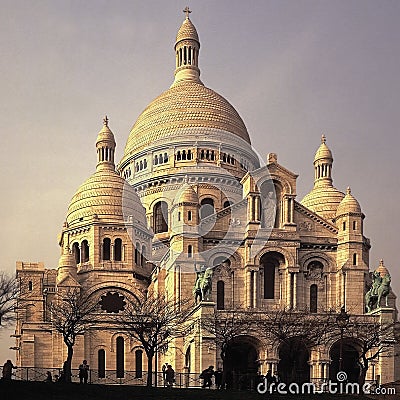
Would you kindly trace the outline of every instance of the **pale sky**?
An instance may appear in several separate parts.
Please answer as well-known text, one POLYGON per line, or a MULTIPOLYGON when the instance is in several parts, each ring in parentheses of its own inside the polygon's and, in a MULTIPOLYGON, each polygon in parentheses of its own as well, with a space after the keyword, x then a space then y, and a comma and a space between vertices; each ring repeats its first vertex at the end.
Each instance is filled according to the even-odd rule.
MULTIPOLYGON (((199 33, 201 45, 199 61, 202 81, 229 100, 244 120, 256 150, 265 157, 268 152, 278 152, 278 162, 298 175, 297 200, 301 199, 313 186, 313 158, 323 132, 334 155, 334 186, 343 191, 350 185, 365 214, 365 235, 371 239, 370 268, 375 269, 382 257, 392 276, 392 285, 396 293, 400 293, 397 239, 400 220, 397 204, 400 189, 398 171, 400 100, 400 23, 400 1, 339 0, 333 1, 292 0, 210 1, 70 0, 0 0, 0 80, 0 114, 2 118, 0 157, 2 189, 0 216, 1 269, 13 274, 16 261, 44 261, 47 267, 57 267, 59 253, 57 236, 62 227, 69 201, 80 184, 94 172, 96 160, 95 141, 106 113, 117 142, 117 161, 121 158, 130 129, 138 116, 150 101, 171 85, 175 66, 174 42, 177 31, 184 18, 183 9, 188 4, 192 10, 191 19, 199 33)), ((4 350, 13 345, 8 332, 0 331, 0 362, 14 353, 4 350)))

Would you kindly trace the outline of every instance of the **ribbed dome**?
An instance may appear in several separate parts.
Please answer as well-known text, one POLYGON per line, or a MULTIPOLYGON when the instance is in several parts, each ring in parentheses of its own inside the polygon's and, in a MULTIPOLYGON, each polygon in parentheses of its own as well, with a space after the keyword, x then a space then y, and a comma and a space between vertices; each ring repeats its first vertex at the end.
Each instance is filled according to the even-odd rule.
POLYGON ((79 188, 69 204, 67 218, 67 222, 69 226, 77 224, 87 218, 94 218, 103 221, 126 221, 131 215, 133 218, 133 222, 138 222, 146 226, 146 221, 145 210, 140 201, 139 197, 131 186, 113 170, 98 170, 88 179, 79 188))
POLYGON ((199 37, 196 29, 189 18, 186 18, 182 24, 177 34, 176 39, 176 43, 177 43, 182 40, 188 39, 189 40, 195 40, 199 43, 199 37))
POLYGON ((357 200, 355 198, 351 193, 351 189, 349 188, 348 187, 346 196, 343 199, 339 205, 337 209, 337 216, 348 213, 356 213, 360 214, 361 212, 361 207, 357 200))
POLYGON ((321 138, 321 143, 319 147, 316 152, 314 159, 314 162, 320 160, 324 159, 333 160, 332 152, 331 151, 326 144, 326 139, 325 135, 322 135, 321 138))
POLYGON ((227 100, 212 90, 197 82, 191 81, 182 81, 175 84, 169 89, 156 98, 141 114, 132 128, 125 149, 125 156, 144 148, 162 138, 172 138, 178 129, 197 127, 213 128, 233 133, 250 144, 250 139, 246 128, 239 114, 227 100))
POLYGON ((331 219, 335 217, 337 208, 345 196, 344 194, 334 187, 330 186, 331 187, 315 187, 302 199, 301 204, 308 208, 312 211, 318 214, 327 219, 331 219))

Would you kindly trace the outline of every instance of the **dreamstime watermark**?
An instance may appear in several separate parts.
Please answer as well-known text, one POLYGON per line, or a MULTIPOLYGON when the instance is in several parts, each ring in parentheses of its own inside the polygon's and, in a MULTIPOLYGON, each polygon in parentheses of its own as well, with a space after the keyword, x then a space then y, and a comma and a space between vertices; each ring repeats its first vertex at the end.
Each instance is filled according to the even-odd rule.
POLYGON ((339 371, 336 376, 337 382, 334 382, 330 380, 319 385, 315 383, 311 382, 300 384, 293 382, 288 384, 284 383, 275 383, 273 382, 269 383, 265 377, 263 382, 262 382, 257 385, 257 392, 260 394, 271 394, 275 393, 283 395, 290 394, 320 394, 324 393, 333 394, 370 394, 381 395, 396 394, 396 389, 391 387, 376 386, 370 383, 364 383, 362 386, 354 382, 347 382, 347 374, 343 371, 339 371))

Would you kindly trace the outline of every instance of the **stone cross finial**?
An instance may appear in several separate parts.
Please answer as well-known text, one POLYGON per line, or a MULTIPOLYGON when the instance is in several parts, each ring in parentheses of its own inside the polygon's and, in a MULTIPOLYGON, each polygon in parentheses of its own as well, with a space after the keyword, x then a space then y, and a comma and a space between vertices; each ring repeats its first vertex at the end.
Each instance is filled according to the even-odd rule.
POLYGON ((109 118, 108 120, 107 114, 103 119, 103 125, 107 126, 108 128, 108 124, 109 118))
POLYGON ((349 187, 347 187, 347 194, 350 195, 351 193, 351 188, 349 187))
POLYGON ((321 139, 321 143, 324 144, 326 143, 326 138, 324 134, 322 134, 321 139))
POLYGON ((186 18, 189 19, 189 15, 192 11, 191 12, 189 8, 187 5, 183 11, 186 15, 186 18))

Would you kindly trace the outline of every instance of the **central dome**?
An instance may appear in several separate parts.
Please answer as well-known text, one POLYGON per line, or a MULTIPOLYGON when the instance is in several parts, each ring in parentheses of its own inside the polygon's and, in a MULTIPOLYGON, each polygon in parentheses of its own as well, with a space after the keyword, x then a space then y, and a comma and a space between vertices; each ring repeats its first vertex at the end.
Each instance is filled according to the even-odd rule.
MULTIPOLYGON (((144 149, 160 139, 171 139, 177 131, 186 128, 206 128, 206 130, 214 129, 234 134, 249 144, 251 143, 245 124, 233 106, 223 97, 214 91, 204 86, 200 79, 200 71, 198 65, 198 60, 200 45, 199 39, 196 29, 187 15, 179 30, 174 48, 176 56, 175 80, 172 86, 151 102, 138 118, 131 130, 125 149, 125 157, 129 156, 144 149)), ((199 129, 188 129, 188 131, 195 132, 199 129)))
POLYGON ((224 98, 201 83, 190 81, 182 81, 175 84, 169 89, 156 98, 141 114, 131 130, 125 149, 125 155, 139 151, 158 139, 172 137, 177 130, 184 128, 200 127, 218 129, 235 134, 250 144, 250 139, 243 121, 232 105, 224 98))

